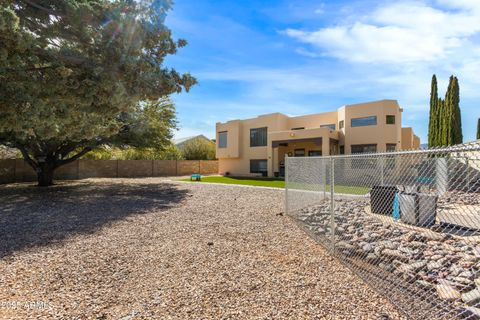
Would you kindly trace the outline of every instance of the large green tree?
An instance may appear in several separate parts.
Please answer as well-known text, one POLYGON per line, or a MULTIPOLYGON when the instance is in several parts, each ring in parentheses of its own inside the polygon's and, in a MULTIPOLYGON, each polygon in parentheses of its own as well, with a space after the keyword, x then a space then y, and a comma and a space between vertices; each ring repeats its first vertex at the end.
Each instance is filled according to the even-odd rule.
POLYGON ((432 78, 430 101, 430 114, 428 136, 429 147, 449 146, 462 143, 463 139, 460 106, 460 91, 457 77, 452 75, 450 78, 448 87, 444 99, 438 97, 437 80, 434 74, 432 78))
MULTIPOLYGON (((173 41, 171 32, 164 23, 166 13, 171 7, 171 0, 20 0, 0 0, 0 143, 20 150, 25 160, 37 172, 39 185, 44 186, 52 184, 54 170, 60 166, 76 160, 98 146, 110 143, 134 145, 149 137, 151 132, 142 129, 148 121, 149 110, 142 101, 160 101, 169 94, 187 90, 197 82, 188 74, 179 74, 174 70, 163 67, 164 58, 186 44, 184 40, 173 41)), ((158 137, 153 143, 159 145, 165 141, 158 137)))
POLYGON ((442 139, 443 145, 448 146, 463 143, 463 138, 462 131, 460 110, 459 103, 460 100, 459 95, 459 88, 458 79, 452 75, 450 78, 449 83, 445 97, 445 106, 442 114, 444 126, 443 131, 444 133, 442 139))
POLYGON ((185 142, 184 145, 180 147, 181 152, 183 156, 186 160, 211 160, 215 159, 216 148, 215 147, 215 143, 204 138, 197 137, 197 138, 190 140, 185 142))
POLYGON ((437 145, 437 138, 438 116, 438 88, 437 81, 435 73, 432 77, 431 85, 430 108, 429 124, 428 133, 428 143, 429 147, 433 147, 437 145))

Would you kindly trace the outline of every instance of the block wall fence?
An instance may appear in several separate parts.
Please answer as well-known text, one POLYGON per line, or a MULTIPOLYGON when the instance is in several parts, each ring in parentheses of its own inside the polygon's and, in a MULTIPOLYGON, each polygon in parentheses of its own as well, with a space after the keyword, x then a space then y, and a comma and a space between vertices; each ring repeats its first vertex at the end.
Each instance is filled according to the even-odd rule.
MULTIPOLYGON (((218 173, 218 161, 214 160, 79 160, 58 168, 55 172, 55 180, 73 180, 89 178, 112 178, 121 177, 125 178, 148 177, 177 176, 189 175, 195 173, 200 173, 206 175, 218 173)), ((19 182, 27 182, 36 181, 36 173, 24 160, 19 159, 0 160, 0 184, 19 182)))

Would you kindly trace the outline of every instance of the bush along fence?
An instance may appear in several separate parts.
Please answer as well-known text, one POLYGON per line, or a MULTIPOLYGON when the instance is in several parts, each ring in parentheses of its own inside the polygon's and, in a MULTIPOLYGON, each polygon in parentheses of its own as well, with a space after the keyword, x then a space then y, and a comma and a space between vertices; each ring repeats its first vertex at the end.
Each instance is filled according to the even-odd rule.
POLYGON ((390 153, 301 158, 286 158, 286 210, 308 234, 329 250, 332 254, 375 289, 384 295, 411 319, 480 319, 480 143, 473 143, 448 148, 390 153))
MULTIPOLYGON (((212 160, 78 160, 55 170, 55 180, 71 180, 89 178, 144 177, 177 176, 189 175, 195 173, 206 174, 218 174, 218 161, 212 160)), ((21 159, 14 159, 10 160, 0 160, 0 183, 25 182, 36 181, 36 173, 30 166, 21 159)))

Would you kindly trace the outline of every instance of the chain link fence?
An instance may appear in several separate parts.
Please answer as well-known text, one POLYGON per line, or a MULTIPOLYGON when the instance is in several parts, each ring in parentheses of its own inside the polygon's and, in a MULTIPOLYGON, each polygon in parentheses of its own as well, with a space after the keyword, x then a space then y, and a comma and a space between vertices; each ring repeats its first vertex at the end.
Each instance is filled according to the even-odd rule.
POLYGON ((302 157, 286 159, 286 210, 308 233, 348 267, 386 297, 409 317, 415 319, 480 319, 480 142, 447 148, 375 154, 364 154, 324 157, 302 157))

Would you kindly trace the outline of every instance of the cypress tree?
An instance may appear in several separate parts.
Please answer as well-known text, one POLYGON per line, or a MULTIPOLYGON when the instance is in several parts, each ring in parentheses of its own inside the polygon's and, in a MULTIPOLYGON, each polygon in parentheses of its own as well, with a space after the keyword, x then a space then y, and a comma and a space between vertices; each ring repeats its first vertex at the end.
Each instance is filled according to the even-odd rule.
POLYGON ((477 132, 476 139, 479 140, 480 138, 480 117, 477 122, 477 132))
POLYGON ((437 129, 436 136, 435 140, 436 146, 445 146, 446 144, 445 119, 445 102, 443 99, 439 98, 437 106, 437 113, 436 117, 437 121, 437 129))
POLYGON ((453 120, 452 118, 453 126, 453 144, 459 144, 463 143, 462 125, 461 121, 460 100, 460 90, 458 81, 458 77, 454 77, 452 87, 452 102, 453 120))
POLYGON ((442 137, 445 146, 449 146, 455 144, 455 115, 454 117, 455 109, 455 101, 454 94, 455 96, 454 90, 455 92, 454 83, 454 77, 450 75, 449 84, 445 95, 444 108, 442 115, 443 119, 442 124, 444 133, 442 137))
POLYGON ((433 147, 437 145, 436 143, 438 132, 437 134, 438 128, 437 120, 438 110, 438 94, 437 79, 435 74, 433 74, 431 82, 430 110, 429 124, 428 133, 428 143, 429 147, 433 147))

